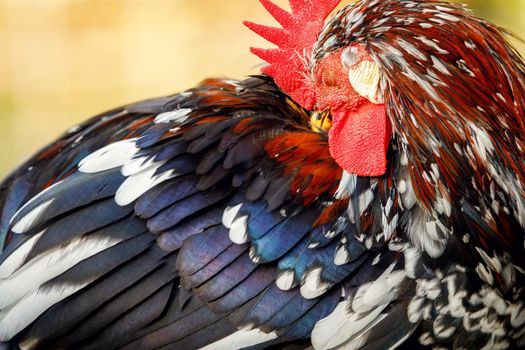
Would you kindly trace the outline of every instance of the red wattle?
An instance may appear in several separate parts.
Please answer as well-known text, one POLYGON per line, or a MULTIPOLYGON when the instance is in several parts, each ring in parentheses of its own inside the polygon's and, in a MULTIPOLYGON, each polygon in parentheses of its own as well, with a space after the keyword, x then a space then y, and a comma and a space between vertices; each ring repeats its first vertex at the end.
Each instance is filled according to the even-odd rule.
POLYGON ((385 106, 376 104, 366 101, 355 110, 349 111, 332 111, 333 123, 329 133, 329 143, 330 153, 337 163, 341 167, 348 172, 360 176, 374 177, 384 175, 387 165, 387 159, 386 157, 392 133, 392 128, 390 122, 387 117, 385 106))

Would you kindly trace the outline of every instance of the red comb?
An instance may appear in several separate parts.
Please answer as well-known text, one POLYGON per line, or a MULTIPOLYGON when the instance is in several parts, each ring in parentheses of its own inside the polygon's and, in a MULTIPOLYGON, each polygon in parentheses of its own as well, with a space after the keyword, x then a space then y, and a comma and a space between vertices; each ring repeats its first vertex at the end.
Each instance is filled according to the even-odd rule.
POLYGON ((261 69, 263 73, 273 77, 279 87, 305 108, 311 111, 314 103, 314 91, 306 78, 308 71, 306 55, 310 54, 327 17, 342 0, 289 0, 292 12, 290 13, 279 7, 269 0, 259 0, 271 15, 278 21, 282 28, 276 28, 245 21, 244 24, 253 31, 270 42, 274 43, 278 48, 273 49, 251 48, 251 52, 270 64, 261 69))

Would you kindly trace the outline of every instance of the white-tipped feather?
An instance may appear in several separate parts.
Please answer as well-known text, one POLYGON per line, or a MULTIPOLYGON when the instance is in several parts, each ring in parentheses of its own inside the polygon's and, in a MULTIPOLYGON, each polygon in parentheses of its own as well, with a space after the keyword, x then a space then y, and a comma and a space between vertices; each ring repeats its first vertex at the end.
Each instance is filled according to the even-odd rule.
POLYGON ((347 245, 340 245, 336 250, 334 260, 334 264, 341 266, 349 262, 350 258, 350 255, 346 246, 347 245))
POLYGON ((34 235, 19 247, 7 258, 4 261, 0 266, 0 280, 9 277, 13 273, 21 266, 39 238, 44 234, 45 230, 34 235))
POLYGON ((85 173, 96 173, 120 167, 127 163, 136 155, 139 150, 136 145, 136 138, 120 141, 110 144, 92 153, 80 161, 79 166, 79 171, 85 173))
POLYGON ((518 303, 511 306, 510 311, 511 309, 510 323, 513 327, 517 328, 522 326, 525 325, 525 308, 522 302, 518 302, 518 303))
MULTIPOLYGON (((24 265, 6 279, 0 280, 0 310, 16 303, 25 296, 36 290, 44 283, 63 273, 80 262, 104 250, 113 246, 121 241, 121 239, 107 238, 92 236, 81 237, 74 240, 66 246, 61 246, 36 257, 24 265)), ((3 309, 0 313, 0 320, 5 313, 3 309)))
POLYGON ((247 229, 248 217, 246 214, 235 219, 232 223, 230 227, 229 233, 229 237, 231 241, 237 244, 243 244, 249 241, 247 229))
POLYGON ((240 330, 230 335, 204 347, 199 350, 223 350, 238 349, 250 347, 270 341, 277 338, 277 334, 274 332, 268 334, 263 332, 258 329, 251 330, 240 330))
POLYGON ((252 245, 249 250, 249 257, 253 263, 258 264, 261 262, 261 257, 258 253, 257 249, 252 245))
POLYGON ((341 179, 337 190, 335 194, 335 198, 338 199, 344 199, 349 198, 351 194, 352 195, 355 190, 356 186, 356 175, 343 171, 341 179))
MULTIPOLYGON (((340 350, 348 350, 361 349, 369 343, 369 340, 366 334, 369 330, 375 327, 382 321, 387 317, 387 314, 380 314, 370 323, 363 329, 352 339, 349 342, 338 348, 340 350)), ((395 343, 389 346, 384 348, 383 350, 390 350, 397 349, 401 344, 405 342, 412 333, 408 332, 395 343)))
POLYGON ((333 284, 322 280, 321 275, 323 271, 322 267, 318 267, 308 272, 303 278, 300 289, 301 294, 304 298, 309 299, 313 299, 318 297, 326 292, 330 288, 334 285, 333 284))
POLYGON ((412 242, 417 248, 427 253, 431 258, 437 258, 441 256, 447 247, 448 237, 450 235, 445 226, 428 213, 422 209, 417 209, 415 208, 409 220, 407 231, 412 242), (441 234, 438 235, 437 229, 440 228, 441 234))
POLYGON ((348 302, 344 301, 339 303, 333 312, 325 318, 317 322, 314 327, 311 334, 311 340, 312 344, 315 349, 328 349, 337 348, 347 342, 370 324, 377 318, 378 318, 387 305, 378 308, 367 314, 363 315, 348 312, 348 302))
POLYGON ((357 313, 365 313, 370 311, 380 305, 388 304, 397 297, 398 287, 406 277, 404 270, 398 270, 391 273, 384 274, 374 281, 361 285, 355 295, 352 302, 352 309, 357 313))
POLYGON ((423 317, 424 309, 425 298, 421 297, 414 297, 410 302, 407 308, 407 316, 409 321, 414 324, 420 322, 423 317))
MULTIPOLYGON (((354 346, 360 342, 358 338, 361 333, 370 328, 385 316, 380 314, 386 309, 392 300, 396 299, 400 291, 400 285, 404 282, 406 275, 403 270, 399 270, 393 271, 395 265, 391 264, 384 272, 381 276, 374 281, 362 285, 351 300, 351 304, 347 301, 341 302, 331 314, 324 319, 317 322, 312 332, 312 343, 316 349, 338 348, 349 342, 354 346)), ((350 344, 349 347, 341 347, 351 349, 350 344)))
POLYGON ((154 165, 155 161, 153 157, 149 157, 143 156, 145 157, 137 157, 132 159, 121 168, 121 175, 128 177, 141 172, 148 169, 154 165))
POLYGON ((24 211, 28 206, 32 205, 35 201, 39 200, 42 196, 46 195, 48 192, 56 186, 60 184, 63 181, 58 181, 44 190, 38 193, 37 195, 33 197, 15 212, 15 214, 11 217, 10 221, 10 225, 12 225, 16 222, 20 221, 19 217, 22 211, 24 211))
POLYGON ((187 119, 189 114, 192 110, 188 108, 184 108, 182 109, 178 109, 176 110, 163 113, 157 115, 154 121, 155 124, 166 123, 173 122, 173 121, 181 123, 183 122, 187 119))
MULTIPOLYGON (((0 341, 8 341, 18 333, 24 329, 50 307, 79 290, 92 281, 87 281, 82 284, 69 286, 62 286, 44 291, 40 290, 36 290, 27 295, 11 308, 0 311, 0 341)), ((26 348, 28 348, 26 343, 26 348)))
POLYGON ((293 270, 284 270, 277 276, 276 280, 276 284, 279 289, 287 291, 293 288, 297 285, 297 281, 295 279, 295 274, 293 270))
POLYGON ((493 154, 494 152, 494 145, 491 138, 489 134, 485 129, 480 128, 475 124, 469 121, 468 125, 470 126, 471 130, 474 140, 474 144, 478 154, 483 160, 488 161, 488 155, 493 154))
POLYGON ((418 249, 412 246, 409 246, 404 249, 405 268, 405 272, 408 278, 416 279, 418 269, 420 268, 423 263, 421 262, 422 256, 422 252, 418 249))
POLYGON ((128 177, 122 184, 117 191, 115 196, 115 200, 118 205, 123 206, 129 205, 150 189, 163 182, 176 176, 173 170, 166 171, 160 174, 156 174, 158 168, 162 166, 165 162, 159 162, 152 166, 148 169, 128 177))
POLYGON ((12 228, 12 231, 19 234, 28 232, 30 230, 35 226, 34 224, 38 222, 38 220, 47 209, 53 203, 54 199, 50 199, 42 203, 37 206, 17 221, 12 228))
POLYGON ((222 220, 223 225, 227 228, 230 228, 242 206, 242 203, 239 204, 231 207, 229 206, 224 210, 222 220))

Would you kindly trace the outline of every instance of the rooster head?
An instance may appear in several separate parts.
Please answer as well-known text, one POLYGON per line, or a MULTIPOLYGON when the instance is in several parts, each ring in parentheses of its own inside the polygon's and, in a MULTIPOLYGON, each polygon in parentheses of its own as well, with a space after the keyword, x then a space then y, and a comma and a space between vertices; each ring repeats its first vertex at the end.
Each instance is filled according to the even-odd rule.
MULTIPOLYGON (((387 164, 386 155, 391 137, 391 125, 387 117, 379 87, 380 71, 364 45, 357 43, 341 47, 334 51, 314 59, 313 53, 319 45, 326 18, 342 0, 289 0, 293 12, 289 13, 268 0, 259 0, 281 25, 283 28, 274 28, 249 22, 244 22, 250 29, 279 47, 272 49, 252 48, 252 52, 270 64, 263 68, 263 72, 273 77, 278 85, 289 95, 304 108, 311 111, 330 111, 332 118, 329 133, 330 152, 339 165, 348 172, 363 176, 379 176, 385 173, 387 164)), ((323 39, 323 45, 327 47, 340 41, 337 35, 323 39)))
MULTIPOLYGON (((465 163, 483 162, 482 157, 473 156, 467 159, 469 143, 482 152, 489 144, 512 143, 510 153, 519 150, 521 141, 514 140, 513 134, 523 129, 524 101, 515 101, 525 96, 523 67, 518 56, 497 27, 475 16, 462 6, 443 1, 360 0, 344 8, 327 21, 328 17, 341 0, 290 0, 291 14, 267 0, 260 0, 283 28, 274 28, 245 22, 248 27, 278 47, 273 49, 251 49, 255 54, 269 63, 262 71, 273 77, 278 85, 305 109, 312 111, 331 111, 332 123, 329 132, 330 154, 345 171, 361 176, 381 176, 386 172, 388 150, 394 139, 417 162, 422 163, 436 157, 451 180, 463 172, 479 168, 476 163, 466 170, 465 163), (509 130, 489 136, 493 131, 509 130)), ((517 165, 506 164, 510 169, 517 165)))

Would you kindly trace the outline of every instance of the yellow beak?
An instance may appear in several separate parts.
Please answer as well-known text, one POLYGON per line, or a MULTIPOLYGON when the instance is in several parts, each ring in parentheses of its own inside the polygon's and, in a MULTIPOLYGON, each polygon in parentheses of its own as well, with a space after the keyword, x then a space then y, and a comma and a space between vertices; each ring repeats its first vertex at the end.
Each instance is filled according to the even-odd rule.
POLYGON ((329 110, 324 110, 326 111, 315 111, 311 113, 310 123, 312 131, 316 132, 317 133, 327 133, 331 127, 332 123, 330 112, 329 110))

